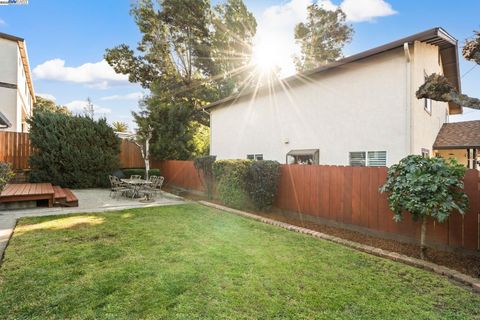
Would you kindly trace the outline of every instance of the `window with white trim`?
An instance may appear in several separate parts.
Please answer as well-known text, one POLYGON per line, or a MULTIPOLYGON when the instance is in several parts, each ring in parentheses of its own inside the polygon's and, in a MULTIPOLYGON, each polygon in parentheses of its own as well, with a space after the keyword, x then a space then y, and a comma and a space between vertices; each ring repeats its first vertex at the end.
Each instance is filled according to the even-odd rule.
POLYGON ((367 155, 367 160, 368 166, 372 167, 385 166, 386 166, 386 161, 387 155, 386 151, 369 151, 367 155))
POLYGON ((254 160, 258 161, 263 160, 263 154, 247 154, 247 160, 254 160))
POLYGON ((349 165, 352 166, 372 166, 370 167, 386 166, 387 152, 385 151, 367 151, 369 152, 361 151, 355 152, 349 152, 349 165))
POLYGON ((427 98, 425 98, 424 101, 424 109, 427 113, 431 114, 432 112, 432 100, 427 98))
POLYGON ((366 152, 350 152, 349 155, 349 162, 350 166, 366 166, 366 152))
MULTIPOLYGON (((424 98, 424 110, 431 115, 432 111, 432 100, 427 98, 424 98)), ((428 75, 425 69, 424 71, 424 78, 425 82, 428 76, 428 75)))
POLYGON ((431 157, 430 156, 430 151, 428 149, 422 148, 421 151, 422 157, 427 158, 431 157))

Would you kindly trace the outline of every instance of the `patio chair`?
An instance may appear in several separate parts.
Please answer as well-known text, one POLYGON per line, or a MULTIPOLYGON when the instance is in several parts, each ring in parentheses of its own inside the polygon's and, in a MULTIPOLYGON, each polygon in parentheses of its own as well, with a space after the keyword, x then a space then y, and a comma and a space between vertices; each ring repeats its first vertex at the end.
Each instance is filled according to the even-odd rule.
POLYGON ((162 176, 158 177, 157 178, 153 183, 152 182, 151 188, 154 192, 156 196, 160 190, 161 192, 161 188, 162 186, 164 181, 164 177, 162 176))
POLYGON ((149 181, 153 183, 149 184, 146 184, 141 188, 141 192, 149 197, 156 196, 163 183, 164 179, 164 177, 153 176, 151 177, 150 177, 149 181))
POLYGON ((141 175, 131 175, 130 178, 132 180, 140 180, 142 178, 141 175))
POLYGON ((110 185, 111 183, 111 188, 109 196, 112 197, 112 193, 115 199, 115 195, 122 194, 127 191, 130 190, 127 186, 122 183, 119 178, 115 176, 109 175, 110 185))

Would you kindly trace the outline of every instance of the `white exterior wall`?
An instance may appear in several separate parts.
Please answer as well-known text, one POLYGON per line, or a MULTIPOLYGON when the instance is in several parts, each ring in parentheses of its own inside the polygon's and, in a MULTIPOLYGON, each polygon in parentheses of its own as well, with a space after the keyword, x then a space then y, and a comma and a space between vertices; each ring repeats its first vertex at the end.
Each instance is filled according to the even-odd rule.
POLYGON ((27 117, 31 115, 33 107, 33 101, 30 90, 28 87, 24 68, 20 58, 20 51, 17 42, 0 38, 0 82, 16 85, 18 89, 10 88, 0 87, 0 111, 5 115, 12 125, 10 128, 2 130, 21 132, 28 129, 26 126, 22 127, 25 122, 27 117))
POLYGON ((407 114, 407 66, 403 48, 399 48, 385 53, 344 65, 338 68, 318 74, 308 83, 292 87, 288 90, 277 89, 270 94, 262 94, 253 100, 249 97, 214 108, 211 112, 211 154, 216 155, 218 159, 245 159, 247 154, 263 154, 265 160, 275 160, 285 164, 286 153, 293 149, 320 149, 320 164, 337 165, 349 165, 349 151, 387 151, 387 166, 396 163, 408 153, 409 147, 407 136, 409 121, 407 114))
MULTIPOLYGON (((0 60, 0 82, 11 84, 17 84, 18 60, 19 59, 17 43, 12 41, 0 38, 0 56, 2 57, 0 60)), ((18 131, 17 121, 18 117, 17 110, 17 90, 10 88, 0 87, 0 111, 5 115, 12 125, 13 126, 5 130, 12 131, 18 131)))
POLYGON ((443 70, 438 48, 439 47, 416 41, 411 50, 413 59, 412 70, 412 129, 412 145, 411 154, 421 154, 422 149, 427 149, 430 153, 430 157, 434 155, 432 151, 433 144, 440 129, 444 123, 448 121, 448 103, 444 102, 432 101, 432 112, 428 113, 424 107, 425 103, 424 99, 419 100, 415 96, 415 92, 424 82, 425 78, 425 74, 429 75, 433 73, 443 74, 443 70))

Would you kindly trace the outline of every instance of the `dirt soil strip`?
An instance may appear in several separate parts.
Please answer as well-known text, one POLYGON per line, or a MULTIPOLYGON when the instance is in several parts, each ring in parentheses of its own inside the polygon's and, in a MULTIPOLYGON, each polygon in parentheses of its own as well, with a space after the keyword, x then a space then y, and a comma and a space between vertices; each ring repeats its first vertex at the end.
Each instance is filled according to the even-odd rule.
POLYGON ((334 242, 340 244, 368 253, 378 256, 401 262, 446 276, 465 285, 469 286, 476 292, 480 294, 480 280, 474 278, 459 272, 434 263, 406 256, 398 253, 385 250, 347 240, 305 228, 278 221, 260 216, 242 211, 230 208, 217 204, 205 201, 199 201, 200 204, 239 215, 289 230, 298 232, 310 235, 314 237, 334 242))

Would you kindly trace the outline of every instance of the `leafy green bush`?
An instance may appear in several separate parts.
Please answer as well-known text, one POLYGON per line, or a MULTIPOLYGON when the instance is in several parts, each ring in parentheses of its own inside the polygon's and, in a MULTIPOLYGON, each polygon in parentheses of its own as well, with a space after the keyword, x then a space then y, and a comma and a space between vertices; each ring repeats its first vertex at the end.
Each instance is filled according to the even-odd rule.
POLYGON ((278 188, 278 182, 280 175, 280 164, 276 161, 253 161, 249 167, 246 183, 247 190, 251 200, 256 208, 262 210, 269 209, 273 204, 278 188))
MULTIPOLYGON (((131 175, 139 175, 143 178, 145 178, 145 169, 143 168, 136 168, 132 169, 123 169, 122 171, 125 177, 126 178, 130 178, 131 175)), ((149 172, 149 176, 160 176, 160 170, 158 169, 150 169, 149 172)))
POLYGON ((213 165, 213 173, 217 182, 217 191, 221 201, 228 206, 235 208, 242 209, 250 208, 251 204, 246 187, 246 179, 251 161, 247 160, 221 160, 215 162, 213 165))
POLYGON ((14 173, 11 169, 10 163, 0 162, 0 192, 4 189, 5 185, 14 177, 14 173))
POLYGON ((194 159, 194 165, 198 172, 207 189, 207 194, 209 199, 212 199, 213 193, 214 178, 213 171, 213 165, 216 159, 216 156, 205 156, 199 157, 194 159))
POLYGON ((118 168, 119 160, 119 140, 104 118, 96 121, 87 117, 77 116, 69 116, 61 113, 37 112, 28 121, 30 125, 30 140, 35 151, 30 158, 31 171, 29 178, 31 182, 49 182, 63 187, 78 188, 84 188, 108 186, 108 175, 118 168))
POLYGON ((278 189, 278 181, 280 173, 280 164, 275 161, 226 160, 216 161, 213 165, 213 173, 217 181, 217 191, 220 198, 226 205, 241 209, 245 209, 254 208, 262 210, 267 209, 272 206, 274 200, 278 189))
POLYGON ((427 221, 427 217, 431 217, 440 222, 446 221, 451 213, 456 210, 463 215, 468 207, 468 197, 463 191, 464 186, 463 180, 466 168, 458 163, 453 159, 448 162, 442 158, 427 158, 417 155, 411 155, 401 160, 398 164, 394 165, 389 169, 386 182, 380 189, 381 192, 388 192, 389 205, 394 214, 394 219, 398 221, 402 220, 404 212, 410 212, 414 220, 422 219, 421 238, 421 255, 423 259, 426 251, 425 241, 427 221))

